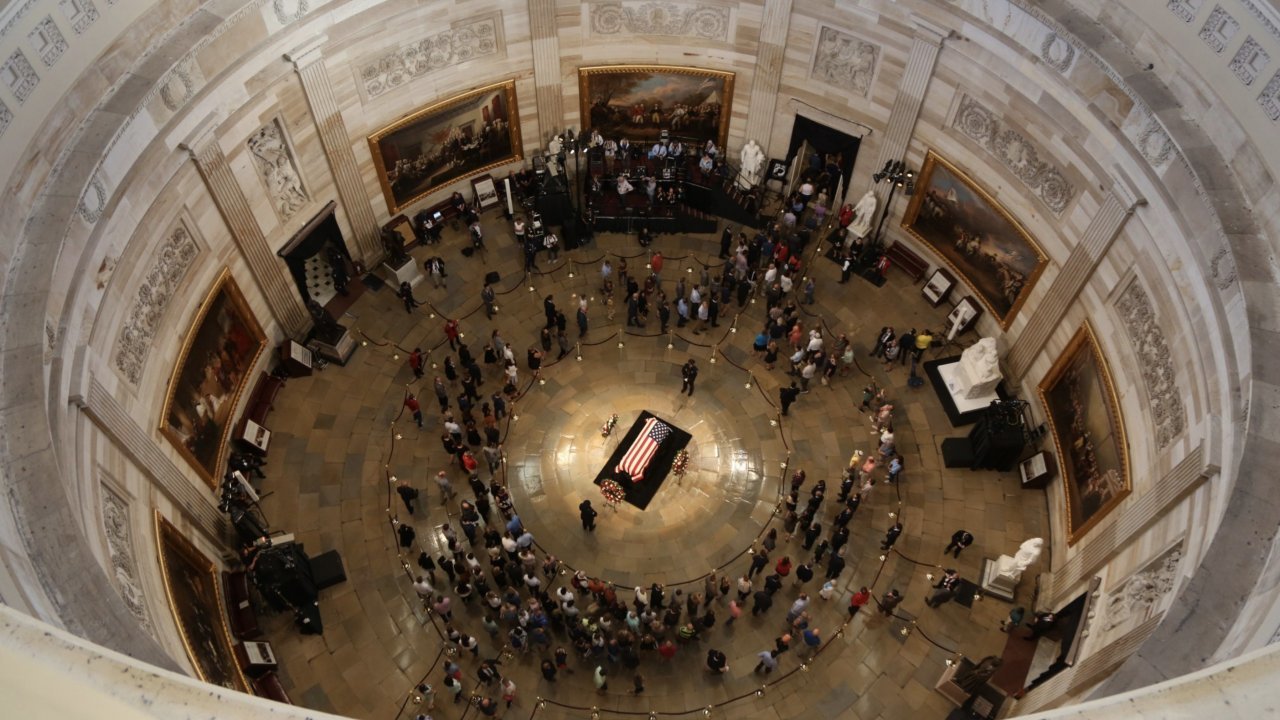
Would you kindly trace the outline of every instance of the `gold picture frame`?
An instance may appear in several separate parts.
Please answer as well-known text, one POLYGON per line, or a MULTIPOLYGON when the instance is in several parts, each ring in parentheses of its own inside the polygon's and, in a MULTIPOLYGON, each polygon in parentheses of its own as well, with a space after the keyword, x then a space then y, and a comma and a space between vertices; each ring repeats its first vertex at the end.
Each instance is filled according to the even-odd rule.
POLYGON ((200 680, 215 685, 251 694, 250 686, 237 660, 226 617, 217 566, 202 553, 171 523, 157 511, 155 517, 157 552, 167 600, 185 650, 200 680))
POLYGON ((580 122, 584 132, 593 129, 610 138, 625 137, 633 142, 654 143, 663 129, 677 135, 696 135, 696 131, 715 130, 715 139, 721 152, 725 152, 732 107, 735 73, 688 66, 646 65, 606 65, 579 67, 580 122))
POLYGON ((975 290, 975 294, 1004 329, 1008 328, 1048 264, 1047 257, 1039 245, 1014 217, 985 190, 955 166, 930 149, 921 170, 914 194, 903 217, 902 228, 928 246, 975 290))
POLYGON ((515 80, 507 80, 469 91, 419 109, 370 135, 367 140, 388 209, 392 216, 450 183, 485 173, 497 167, 523 159, 515 80))
POLYGON ((1058 454, 1066 507, 1066 534, 1069 545, 1076 543, 1120 504, 1132 491, 1132 479, 1129 471, 1127 441, 1123 419, 1108 365, 1102 353, 1091 325, 1086 321, 1076 333, 1039 385, 1039 392, 1058 454))
POLYGON ((234 409, 265 346, 265 335, 228 269, 224 268, 203 301, 190 325, 169 381, 158 429, 211 488, 215 488, 231 428, 234 409))

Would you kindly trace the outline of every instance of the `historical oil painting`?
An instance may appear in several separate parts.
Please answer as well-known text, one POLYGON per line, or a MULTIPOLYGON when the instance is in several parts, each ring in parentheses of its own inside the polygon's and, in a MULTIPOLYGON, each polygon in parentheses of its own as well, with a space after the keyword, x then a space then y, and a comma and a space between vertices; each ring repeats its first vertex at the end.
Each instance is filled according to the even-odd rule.
POLYGON ((671 136, 693 140, 701 144, 709 138, 722 148, 726 145, 735 73, 689 67, 620 65, 584 67, 579 69, 579 87, 583 128, 597 131, 606 138, 618 139, 624 137, 635 143, 652 143, 659 139, 664 130, 671 136))
POLYGON ((371 135, 368 141, 389 212, 394 215, 417 200, 456 180, 477 175, 522 157, 521 142, 514 81, 509 80, 465 93, 425 107, 371 135))
POLYGON ((921 171, 915 193, 904 217, 903 228, 927 244, 974 288, 978 296, 1004 328, 1008 327, 1047 264, 1047 258, 1033 239, 1003 207, 961 171, 930 150, 921 171))
POLYGON ((1040 385, 1039 390, 1059 456, 1067 509, 1066 527, 1069 544, 1073 544, 1117 506, 1131 491, 1124 426, 1109 371, 1090 324, 1085 323, 1077 332, 1040 385))
POLYGON ((265 344, 265 337, 229 271, 224 271, 192 322, 170 382, 159 430, 213 488, 215 478, 222 476, 219 466, 226 446, 235 405, 265 344))

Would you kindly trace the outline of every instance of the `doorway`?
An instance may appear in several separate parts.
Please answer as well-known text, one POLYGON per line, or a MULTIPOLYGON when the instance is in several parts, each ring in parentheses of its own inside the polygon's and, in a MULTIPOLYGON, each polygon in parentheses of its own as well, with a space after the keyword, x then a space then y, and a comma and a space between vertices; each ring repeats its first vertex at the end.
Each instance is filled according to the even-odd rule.
MULTIPOLYGON (((794 186, 807 180, 813 183, 819 192, 825 190, 833 206, 839 202, 850 181, 861 139, 796 114, 787 155, 788 166, 793 168, 794 186)), ((788 192, 795 187, 787 187, 788 192)))

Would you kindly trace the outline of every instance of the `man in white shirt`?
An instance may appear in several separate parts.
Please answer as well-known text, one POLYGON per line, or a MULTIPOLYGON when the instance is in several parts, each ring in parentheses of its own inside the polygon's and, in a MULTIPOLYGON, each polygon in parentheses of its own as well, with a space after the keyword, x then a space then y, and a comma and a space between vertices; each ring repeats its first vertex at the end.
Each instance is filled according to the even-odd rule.
POLYGON ((813 196, 815 191, 813 184, 807 181, 800 185, 799 191, 803 204, 807 207, 813 196))

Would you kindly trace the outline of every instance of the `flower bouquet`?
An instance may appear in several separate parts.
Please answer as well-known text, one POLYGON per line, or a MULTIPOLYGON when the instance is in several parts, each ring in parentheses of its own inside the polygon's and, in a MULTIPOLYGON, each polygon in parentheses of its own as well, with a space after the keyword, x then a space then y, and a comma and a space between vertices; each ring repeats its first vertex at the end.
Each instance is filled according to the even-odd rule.
POLYGON ((601 482, 600 487, 601 491, 606 503, 611 506, 617 505, 625 499, 625 492, 622 486, 612 479, 607 479, 601 482))
POLYGON ((601 434, 602 438, 608 438, 615 428, 618 421, 618 416, 616 413, 611 415, 607 421, 601 426, 601 434))

